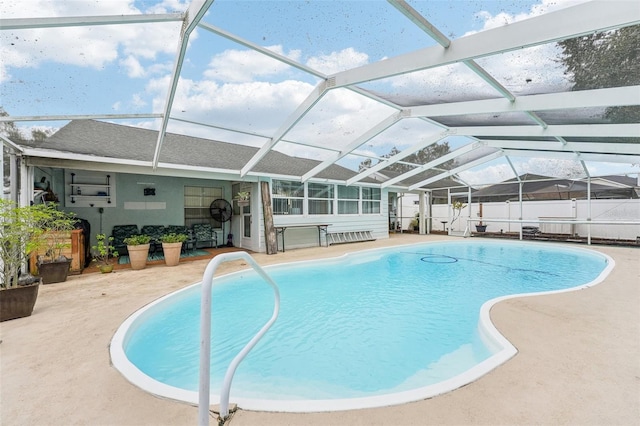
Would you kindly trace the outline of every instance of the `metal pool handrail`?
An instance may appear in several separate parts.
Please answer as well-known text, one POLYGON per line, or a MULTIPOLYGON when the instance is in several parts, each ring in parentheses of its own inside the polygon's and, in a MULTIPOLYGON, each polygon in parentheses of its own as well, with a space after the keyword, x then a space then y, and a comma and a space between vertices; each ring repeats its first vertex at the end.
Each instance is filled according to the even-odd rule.
POLYGON ((273 324, 278 316, 280 304, 280 297, 278 288, 276 284, 247 252, 234 252, 219 255, 213 258, 206 267, 202 280, 201 311, 200 367, 199 386, 199 425, 204 426, 209 425, 210 383, 211 302, 211 290, 213 286, 213 276, 218 266, 224 262, 241 259, 246 261, 274 290, 275 300, 272 317, 235 357, 230 364, 226 372, 220 392, 220 416, 223 420, 228 416, 229 396, 230 388, 234 373, 239 364, 273 324))

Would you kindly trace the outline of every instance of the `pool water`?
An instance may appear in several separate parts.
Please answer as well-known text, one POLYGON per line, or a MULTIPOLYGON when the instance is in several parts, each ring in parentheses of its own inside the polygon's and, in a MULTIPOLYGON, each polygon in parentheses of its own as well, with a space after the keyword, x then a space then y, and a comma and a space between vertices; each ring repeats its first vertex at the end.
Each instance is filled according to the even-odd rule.
MULTIPOLYGON (((278 285, 281 295, 281 310, 276 323, 240 365, 233 380, 231 399, 243 398, 265 400, 335 400, 365 398, 411 391, 449 380, 487 360, 502 348, 488 341, 479 324, 481 308, 485 302, 506 295, 563 290, 595 281, 607 266, 608 258, 596 252, 531 243, 477 243, 464 241, 453 243, 432 243, 366 251, 331 260, 307 262, 266 269, 278 285)), ((142 373, 165 385, 189 391, 198 390, 200 285, 195 285, 160 301, 129 327, 124 344, 125 357, 142 373)), ((273 291, 253 272, 245 271, 217 279, 213 289, 211 388, 213 393, 219 389, 226 369, 233 358, 271 316, 273 308, 273 291)))

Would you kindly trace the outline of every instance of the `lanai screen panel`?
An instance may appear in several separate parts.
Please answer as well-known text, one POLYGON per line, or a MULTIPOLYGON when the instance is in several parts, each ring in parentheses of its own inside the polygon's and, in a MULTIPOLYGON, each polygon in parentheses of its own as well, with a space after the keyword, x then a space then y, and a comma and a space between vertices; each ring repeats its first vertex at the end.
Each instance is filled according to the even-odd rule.
MULTIPOLYGON (((372 166, 395 148, 402 151, 437 132, 469 126, 500 128, 634 124, 640 123, 640 108, 635 100, 631 105, 576 108, 542 108, 525 111, 485 108, 476 113, 442 114, 433 111, 421 118, 406 118, 420 106, 504 100, 516 103, 521 97, 578 92, 640 85, 640 73, 637 52, 639 24, 612 31, 584 31, 588 35, 537 44, 534 33, 524 34, 524 44, 476 56, 490 44, 467 44, 466 58, 413 71, 389 69, 373 78, 358 80, 351 86, 332 88, 343 71, 364 68, 424 49, 447 53, 488 30, 517 27, 521 20, 555 12, 569 3, 561 2, 502 1, 412 2, 408 3, 441 33, 437 41, 402 13, 403 2, 257 2, 216 0, 190 38, 168 117, 168 131, 260 147, 277 138, 272 149, 315 159, 339 158, 337 162, 356 170, 369 158, 372 166), (401 120, 353 149, 353 144, 393 113, 403 114, 401 120), (299 111, 324 81, 327 89, 304 113, 299 111), (598 47, 614 46, 613 55, 594 59, 590 52, 602 53, 598 47)), ((166 15, 178 12, 174 21, 130 24, 90 25, 1 31, 4 65, 8 71, 2 82, 3 108, 14 116, 137 114, 158 115, 164 112, 180 39, 183 15, 190 4, 141 1, 128 3, 106 2, 58 2, 55 9, 46 6, 29 9, 31 2, 3 5, 3 17, 166 15), (67 76, 64 80, 50 78, 54 74, 67 76)), ((573 129, 557 136, 544 136, 541 131, 524 134, 504 132, 460 135, 452 149, 485 141, 492 142, 450 161, 464 173, 466 164, 476 171, 484 157, 490 165, 502 151, 515 163, 538 153, 544 159, 553 151, 558 159, 573 161, 580 152, 595 154, 628 155, 633 164, 634 147, 640 140, 619 126, 599 135, 573 129)), ((594 14, 603 3, 592 2, 591 13, 581 5, 578 21, 608 20, 608 13, 594 14)), ((158 117, 127 117, 121 123, 159 129, 158 117)), ((611 2, 608 11, 628 6, 629 2, 611 2)), ((433 171, 451 170, 437 164, 433 171)), ((629 11, 629 20, 639 20, 629 11)))
POLYGON ((338 71, 411 51, 419 47, 436 44, 385 2, 377 1, 356 2, 347 1, 214 1, 203 21, 230 32, 259 45, 280 52, 324 74, 332 74, 338 71))
MULTIPOLYGON (((127 25, 111 25, 7 30, 0 33, 3 50, 2 61, 7 73, 2 80, 2 107, 13 116, 31 116, 61 114, 79 114, 136 113, 149 111, 149 85, 163 77, 165 67, 173 60, 178 43, 181 21, 127 25), (115 76, 128 76, 128 84, 124 87, 115 76), (153 57, 145 56, 145 50, 155 52, 153 57)), ((80 15, 88 11, 81 7, 82 2, 66 2, 67 7, 63 7, 64 1, 59 4, 69 16, 80 15)), ((166 83, 158 88, 166 94, 166 83)))
POLYGON ((419 71, 359 84, 362 88, 402 107, 409 107, 421 105, 427 105, 485 99, 495 99, 501 96, 476 74, 463 64, 457 63, 419 71))

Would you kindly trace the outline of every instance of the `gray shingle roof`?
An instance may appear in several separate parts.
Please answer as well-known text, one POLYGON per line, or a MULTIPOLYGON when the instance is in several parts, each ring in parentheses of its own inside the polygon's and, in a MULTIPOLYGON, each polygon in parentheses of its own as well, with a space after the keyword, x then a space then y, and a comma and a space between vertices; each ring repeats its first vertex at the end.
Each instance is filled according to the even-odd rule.
MULTIPOLYGON (((38 148, 108 158, 151 162, 153 158, 158 135, 158 131, 92 120, 73 120, 43 142, 30 142, 24 145, 38 148)), ((204 167, 235 171, 241 169, 257 152, 259 148, 176 134, 166 133, 160 156, 160 162, 178 165, 204 167)), ((252 170, 258 173, 288 175, 299 178, 321 162, 295 157, 271 150, 252 170)), ((316 175, 317 178, 343 180, 353 177, 356 173, 346 168, 334 164, 316 175)), ((372 179, 366 179, 362 182, 377 182, 372 179)))

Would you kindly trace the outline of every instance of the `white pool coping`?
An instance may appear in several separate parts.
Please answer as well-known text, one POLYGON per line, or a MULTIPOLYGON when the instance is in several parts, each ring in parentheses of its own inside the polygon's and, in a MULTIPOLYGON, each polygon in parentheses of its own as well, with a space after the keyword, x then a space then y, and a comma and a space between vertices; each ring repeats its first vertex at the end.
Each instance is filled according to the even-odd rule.
MULTIPOLYGON (((487 345, 498 350, 495 354, 461 374, 439 383, 406 391, 368 397, 340 399, 306 400, 259 399, 235 397, 231 388, 231 401, 244 410, 299 413, 340 411, 398 405, 430 398, 452 391, 473 382, 506 362, 516 354, 517 350, 496 328, 490 318, 490 310, 498 302, 513 298, 548 295, 581 290, 595 285, 603 281, 615 267, 615 261, 607 254, 584 248, 562 246, 561 250, 594 254, 607 260, 606 268, 591 282, 570 288, 543 292, 513 294, 492 299, 482 304, 478 325, 481 336, 487 345)), ((184 402, 193 405, 198 405, 198 393, 167 385, 151 378, 138 369, 127 357, 124 350, 127 343, 129 330, 140 320, 153 313, 163 301, 176 296, 200 285, 201 281, 164 296, 138 310, 124 321, 113 336, 110 346, 110 355, 113 366, 132 384, 156 396, 184 402)), ((559 248, 557 244, 543 242, 501 241, 497 242, 477 241, 469 241, 468 244, 492 244, 535 245, 559 248)), ((459 241, 451 242, 431 242, 365 250, 358 252, 395 250, 408 247, 429 244, 459 244, 459 241)), ((275 265, 277 268, 319 261, 306 260, 275 265)), ((210 406, 219 404, 219 394, 210 394, 210 406)), ((223 275, 215 279, 225 278, 250 272, 246 270, 223 275)), ((327 259, 324 261, 334 261, 352 254, 348 253, 341 256, 327 259)))

